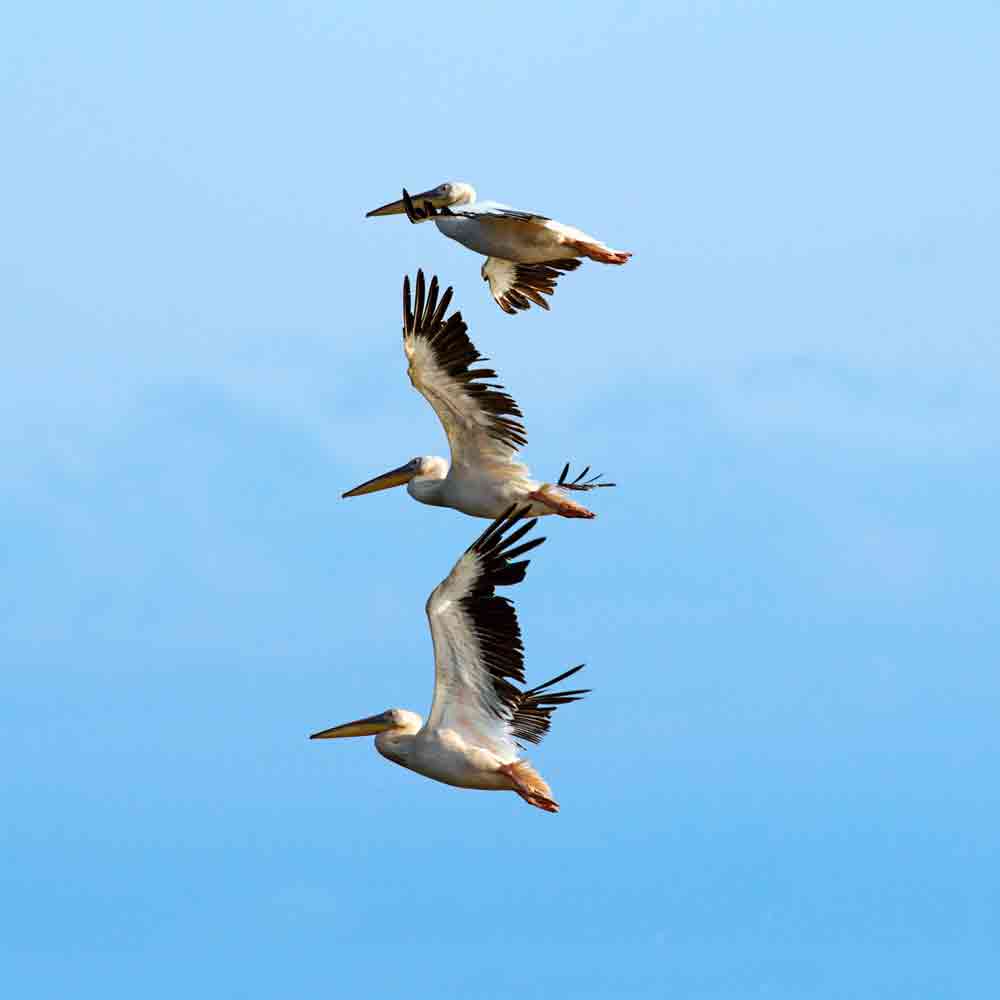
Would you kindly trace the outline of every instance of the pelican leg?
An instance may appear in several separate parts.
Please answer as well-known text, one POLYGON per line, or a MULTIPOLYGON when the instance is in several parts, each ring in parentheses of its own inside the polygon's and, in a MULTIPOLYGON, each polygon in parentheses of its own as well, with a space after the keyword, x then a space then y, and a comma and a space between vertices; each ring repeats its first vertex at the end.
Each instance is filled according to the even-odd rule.
POLYGON ((593 519, 596 515, 591 511, 579 504, 560 494, 549 484, 545 484, 539 489, 527 494, 527 499, 538 501, 551 509, 555 513, 566 518, 576 518, 593 519))
POLYGON ((544 781, 525 761, 518 761, 511 764, 503 765, 498 768, 499 772, 509 778, 513 785, 513 790, 529 804, 548 812, 556 814, 559 810, 559 805, 547 794, 550 790, 544 781))
POLYGON ((567 240, 566 244, 579 255, 603 263, 621 265, 625 264, 632 256, 631 252, 616 251, 599 243, 579 240, 567 240))

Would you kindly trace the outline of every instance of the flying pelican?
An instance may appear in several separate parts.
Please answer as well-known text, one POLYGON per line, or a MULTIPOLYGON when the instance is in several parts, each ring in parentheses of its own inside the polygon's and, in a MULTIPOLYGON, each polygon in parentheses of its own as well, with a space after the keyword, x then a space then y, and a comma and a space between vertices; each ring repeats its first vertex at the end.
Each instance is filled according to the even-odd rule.
POLYGON ((523 646, 513 603, 495 594, 495 587, 517 584, 524 578, 529 561, 513 561, 545 541, 540 537, 517 545, 537 521, 532 520, 510 531, 526 511, 512 508, 495 520, 458 560, 447 577, 433 590, 426 604, 435 656, 435 688, 431 711, 426 723, 414 712, 398 708, 312 734, 310 740, 375 735, 375 749, 388 760, 440 782, 462 788, 514 791, 532 806, 554 813, 559 809, 546 782, 519 753, 521 740, 538 745, 549 730, 551 715, 558 706, 581 699, 589 690, 548 690, 579 671, 582 664, 532 689, 520 690, 513 682, 524 683, 523 646))
POLYGON ((487 258, 481 269, 482 279, 488 282, 493 298, 501 309, 509 314, 530 308, 532 302, 547 310, 549 306, 543 295, 552 295, 561 273, 576 270, 582 257, 608 264, 624 265, 632 253, 614 250, 583 231, 537 214, 515 210, 498 202, 488 201, 477 202, 475 189, 467 183, 450 182, 413 196, 403 189, 403 198, 368 212, 365 218, 405 213, 412 224, 433 220, 440 232, 487 258))
POLYGON ((451 464, 436 456, 422 456, 343 493, 345 499, 405 484, 410 495, 422 503, 453 508, 473 516, 495 518, 514 503, 528 504, 531 517, 555 513, 565 517, 594 518, 591 511, 570 499, 562 491, 587 491, 616 484, 599 482, 600 475, 587 478, 589 467, 570 481, 568 463, 556 484, 538 482, 529 478, 529 469, 516 460, 517 449, 528 442, 518 406, 502 387, 484 382, 498 377, 494 370, 469 367, 483 359, 467 336, 467 327, 459 311, 444 318, 453 293, 450 286, 438 301, 438 278, 433 277, 427 292, 422 271, 417 271, 415 303, 412 309, 409 276, 403 280, 403 337, 411 384, 426 398, 439 417, 449 440, 451 464))

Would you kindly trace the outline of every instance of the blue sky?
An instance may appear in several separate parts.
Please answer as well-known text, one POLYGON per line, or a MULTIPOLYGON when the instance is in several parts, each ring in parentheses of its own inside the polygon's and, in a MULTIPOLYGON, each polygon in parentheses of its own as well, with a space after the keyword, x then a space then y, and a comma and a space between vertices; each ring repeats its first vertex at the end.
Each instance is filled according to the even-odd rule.
POLYGON ((1000 308, 996 294, 1000 192, 996 5, 752 3, 373 5, 37 4, 9 12, 0 45, 4 132, 0 400, 0 629, 5 979, 15 996, 243 998, 406 991, 415 996, 708 998, 979 997, 997 975, 1000 584, 1000 308), (558 818, 528 809, 514 796, 456 792, 386 764, 366 742, 310 745, 308 732, 397 704, 426 713, 433 675, 423 600, 483 524, 391 493, 341 502, 342 490, 418 454, 447 452, 435 418, 407 383, 399 338, 400 278, 420 267, 440 275, 527 416, 532 468, 553 477, 566 459, 593 464, 621 485, 595 498, 598 521, 552 523, 517 598, 533 679, 585 660, 592 698, 562 711, 534 759, 564 806, 558 818), (501 315, 478 277, 479 259, 429 229, 362 216, 400 191, 465 179, 487 196, 571 222, 636 255, 624 269, 588 265, 562 281, 550 314, 501 315))

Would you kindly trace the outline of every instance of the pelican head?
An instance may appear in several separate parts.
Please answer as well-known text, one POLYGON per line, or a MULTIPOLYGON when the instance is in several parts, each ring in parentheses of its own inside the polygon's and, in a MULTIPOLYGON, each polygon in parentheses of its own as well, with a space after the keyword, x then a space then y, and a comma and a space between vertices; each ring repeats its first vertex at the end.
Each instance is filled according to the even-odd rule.
POLYGON ((417 496, 423 485, 430 481, 437 482, 444 479, 448 471, 448 464, 444 459, 434 456, 420 456, 412 459, 401 467, 382 474, 342 494, 343 498, 354 497, 406 484, 411 495, 417 496))
POLYGON ((401 733, 415 733, 422 727, 422 718, 415 713, 401 708, 391 708, 382 713, 314 733, 310 735, 309 739, 329 739, 377 735, 388 732, 401 733))
MULTIPOLYGON (((422 207, 425 202, 429 202, 436 208, 448 207, 454 205, 469 204, 476 200, 476 192, 471 185, 461 182, 446 182, 426 191, 411 196, 413 204, 418 207, 422 207)), ((387 204, 368 212, 366 218, 398 214, 402 214, 406 211, 403 199, 387 204)))

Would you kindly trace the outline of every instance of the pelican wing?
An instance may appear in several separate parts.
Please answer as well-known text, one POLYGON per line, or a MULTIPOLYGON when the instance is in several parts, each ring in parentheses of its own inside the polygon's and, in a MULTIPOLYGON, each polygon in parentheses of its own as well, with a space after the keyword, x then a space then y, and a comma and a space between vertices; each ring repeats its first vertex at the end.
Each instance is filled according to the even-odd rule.
POLYGON ((450 287, 438 298, 438 281, 435 276, 426 290, 423 271, 418 271, 412 309, 409 277, 404 279, 403 293, 404 315, 403 339, 411 384, 427 399, 440 420, 449 440, 452 464, 478 469, 495 462, 512 463, 518 448, 528 442, 517 403, 500 386, 486 381, 499 377, 492 369, 470 367, 484 360, 470 340, 460 311, 444 318, 453 293, 450 287))
POLYGON ((428 218, 457 217, 462 218, 485 218, 502 219, 514 222, 527 222, 541 224, 551 221, 548 217, 536 213, 517 210, 505 204, 488 200, 455 207, 447 206, 436 206, 426 199, 421 203, 418 195, 416 203, 404 188, 403 199, 408 215, 416 221, 422 221, 428 218))
POLYGON ((446 579, 433 590, 426 607, 434 645, 436 672, 434 699, 426 728, 458 731, 467 742, 507 755, 514 753, 518 739, 539 743, 548 730, 551 713, 560 705, 579 699, 585 690, 549 692, 550 686, 577 672, 579 666, 540 686, 522 692, 514 683, 524 683, 523 646, 513 602, 495 594, 495 587, 517 584, 524 578, 529 561, 516 559, 545 541, 540 537, 521 543, 521 539, 535 526, 535 519, 514 527, 524 512, 512 508, 494 522, 461 556, 446 579))
POLYGON ((522 264, 496 257, 488 257, 481 270, 482 278, 488 282, 492 296, 500 308, 509 314, 530 308, 532 302, 547 310, 551 307, 542 296, 554 294, 557 281, 562 272, 572 271, 579 267, 581 262, 575 259, 555 260, 539 264, 522 264))
POLYGON ((552 220, 547 217, 536 213, 517 210, 498 202, 488 201, 481 201, 470 205, 453 208, 443 208, 439 214, 470 218, 479 218, 486 217, 517 222, 544 223, 552 220))

